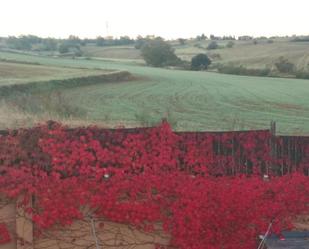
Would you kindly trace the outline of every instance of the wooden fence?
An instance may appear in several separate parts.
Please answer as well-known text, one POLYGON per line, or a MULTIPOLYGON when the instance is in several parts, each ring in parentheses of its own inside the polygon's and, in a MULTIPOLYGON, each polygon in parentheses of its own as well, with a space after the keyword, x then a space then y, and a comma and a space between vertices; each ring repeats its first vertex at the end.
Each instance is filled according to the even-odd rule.
MULTIPOLYGON (((238 173, 251 173, 258 168, 258 172, 265 174, 271 174, 282 175, 297 171, 303 172, 304 174, 309 175, 309 136, 276 136, 276 123, 271 121, 270 129, 264 130, 235 131, 227 132, 174 132, 182 139, 182 144, 179 145, 183 151, 180 160, 184 158, 188 148, 187 144, 194 143, 196 148, 200 149, 200 153, 212 153, 214 160, 213 165, 223 168, 222 165, 227 164, 226 168, 215 174, 225 174, 232 175, 238 173), (249 136, 258 148, 254 151, 250 151, 245 145, 249 136), (206 152, 204 148, 206 146, 205 142, 211 142, 212 150, 207 143, 208 151, 206 152), (253 163, 254 157, 257 157, 258 162, 253 163)), ((94 131, 98 140, 103 144, 105 140, 110 141, 114 140, 113 136, 121 134, 122 139, 131 134, 139 134, 144 133, 151 128, 107 129, 101 129, 99 128, 94 131)), ((73 128, 66 130, 73 136, 78 136, 83 133, 86 129, 73 128)), ((30 138, 33 131, 29 130, 28 134, 24 140, 30 138)), ((0 135, 7 135, 9 131, 0 131, 0 135)), ((121 138, 117 140, 121 142, 121 138)))
MULTIPOLYGON (((9 202, 0 197, 0 249, 61 249, 98 248, 95 241, 99 241, 103 248, 116 249, 153 249, 157 243, 162 244, 168 244, 170 237, 162 232, 154 234, 141 232, 125 224, 120 224, 104 221, 104 226, 101 226, 101 221, 89 219, 76 222, 71 226, 67 228, 58 228, 48 231, 48 233, 37 236, 35 227, 29 218, 25 216, 22 210, 18 209, 15 203, 9 202)), ((301 168, 305 173, 309 175, 309 137, 293 136, 276 136, 276 125, 273 121, 269 130, 259 131, 271 134, 265 145, 269 146, 269 152, 271 160, 272 168, 280 175, 286 174, 301 168)), ((219 132, 215 133, 211 132, 177 132, 176 134, 200 143, 205 136, 216 134, 220 137, 231 133, 225 132, 219 132)), ((222 156, 234 156, 236 143, 229 149, 225 149, 219 138, 213 142, 213 153, 222 156)), ((249 171, 250 164, 247 160, 245 156, 240 156, 238 164, 246 165, 245 171, 249 171)), ((134 133, 143 129, 125 129, 125 133, 134 133)), ((0 135, 7 135, 8 131, 0 131, 0 135)), ((240 131, 241 134, 250 134, 251 131, 240 131)))

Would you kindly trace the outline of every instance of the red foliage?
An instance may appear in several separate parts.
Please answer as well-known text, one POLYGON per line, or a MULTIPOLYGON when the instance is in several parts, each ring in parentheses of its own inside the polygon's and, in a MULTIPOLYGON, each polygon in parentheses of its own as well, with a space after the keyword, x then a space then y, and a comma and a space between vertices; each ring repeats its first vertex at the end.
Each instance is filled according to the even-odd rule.
POLYGON ((8 230, 7 229, 6 225, 2 223, 1 225, 0 223, 0 245, 8 243, 11 241, 11 238, 8 230))
POLYGON ((309 137, 286 137, 282 136, 276 138, 276 143, 275 145, 278 149, 275 153, 273 160, 273 164, 277 165, 277 169, 275 169, 275 173, 281 175, 292 173, 297 171, 302 172, 309 176, 309 137))
POLYGON ((166 122, 159 127, 135 130, 100 130, 96 128, 68 130, 57 124, 43 126, 36 128, 30 132, 22 131, 2 138, 0 158, 0 192, 11 198, 24 197, 19 204, 25 208, 40 229, 47 229, 56 224, 69 225, 76 219, 84 219, 88 215, 102 217, 112 221, 130 224, 150 232, 155 229, 154 224, 161 223, 166 232, 172 235, 171 246, 183 249, 221 248, 228 249, 246 249, 255 248, 258 235, 265 233, 270 222, 273 221, 273 231, 278 233, 283 230, 291 228, 291 220, 297 215, 308 213, 309 193, 309 182, 307 176, 297 173, 278 178, 272 176, 269 182, 260 178, 270 160, 269 141, 269 133, 265 131, 252 133, 244 132, 234 132, 223 134, 195 133, 173 133, 166 122), (91 213, 83 212, 84 207, 90 207, 91 213), (35 199, 33 207, 28 207, 34 195, 35 199))

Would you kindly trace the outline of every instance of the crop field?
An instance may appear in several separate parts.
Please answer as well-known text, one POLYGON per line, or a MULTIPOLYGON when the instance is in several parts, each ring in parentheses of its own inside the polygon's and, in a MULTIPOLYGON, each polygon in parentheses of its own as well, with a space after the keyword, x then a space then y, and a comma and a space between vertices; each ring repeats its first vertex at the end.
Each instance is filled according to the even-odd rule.
POLYGON ((92 57, 98 57, 114 59, 138 60, 142 60, 142 58, 139 52, 139 50, 135 49, 134 46, 111 46, 107 47, 89 46, 85 46, 81 48, 85 56, 92 57))
POLYGON ((309 70, 309 42, 291 42, 287 40, 276 40, 272 43, 268 43, 264 39, 256 44, 251 41, 234 41, 235 44, 233 48, 225 48, 227 41, 218 41, 218 45, 222 47, 214 50, 206 50, 209 41, 191 41, 184 45, 174 45, 177 55, 184 59, 189 60, 195 55, 199 53, 206 53, 210 55, 217 55, 213 62, 225 64, 232 63, 235 65, 242 65, 251 68, 266 68, 264 67, 272 68, 280 56, 282 56, 295 64, 296 68, 299 70, 309 70))
POLYGON ((68 59, 41 57, 0 52, 0 58, 5 59, 38 63, 50 66, 112 70, 111 69, 130 71, 137 78, 133 81, 90 85, 62 90, 61 94, 70 101, 70 105, 83 108, 85 114, 81 119, 88 122, 113 126, 121 124, 129 126, 154 124, 165 116, 173 125, 175 129, 192 131, 211 130, 217 131, 228 130, 268 128, 271 120, 277 121, 279 134, 309 134, 309 80, 302 80, 239 76, 225 75, 216 73, 183 71, 154 68, 139 65, 133 62, 113 61, 94 59, 68 59))

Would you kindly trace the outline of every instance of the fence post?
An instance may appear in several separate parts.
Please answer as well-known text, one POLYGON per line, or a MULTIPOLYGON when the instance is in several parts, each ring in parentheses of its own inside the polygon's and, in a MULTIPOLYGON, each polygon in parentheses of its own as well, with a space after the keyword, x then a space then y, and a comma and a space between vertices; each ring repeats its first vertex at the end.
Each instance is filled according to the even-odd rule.
MULTIPOLYGON (((270 164, 272 164, 269 166, 273 167, 273 163, 276 158, 276 122, 272 120, 270 124, 270 131, 271 135, 270 142, 270 152, 271 160, 270 164)), ((269 174, 269 168, 266 170, 268 171, 267 174, 269 174)))
MULTIPOLYGON (((33 249, 34 247, 33 242, 33 224, 31 219, 28 214, 27 215, 24 209, 18 206, 18 202, 22 200, 22 197, 19 197, 16 203, 16 225, 17 245, 17 249, 33 249)), ((31 203, 30 206, 32 205, 31 203)))

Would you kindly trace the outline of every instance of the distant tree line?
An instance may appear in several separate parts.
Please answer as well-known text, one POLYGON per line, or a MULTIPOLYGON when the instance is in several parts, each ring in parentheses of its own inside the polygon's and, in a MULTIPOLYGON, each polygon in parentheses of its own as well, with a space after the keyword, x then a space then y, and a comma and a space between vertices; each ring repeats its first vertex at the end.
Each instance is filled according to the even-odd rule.
MULTIPOLYGON (((126 45, 130 45, 135 43, 135 40, 130 38, 131 37, 126 36, 122 36, 119 38, 113 39, 115 38, 109 37, 105 38, 101 36, 100 36, 93 40, 92 39, 92 43, 94 43, 98 46, 115 46, 126 45)), ((90 41, 89 43, 91 43, 90 41)))
MULTIPOLYGON (((72 53, 70 54, 81 55, 81 46, 85 46, 89 44, 102 47, 109 46, 134 45, 136 49, 142 49, 143 44, 157 38, 153 36, 144 36, 146 37, 138 36, 135 40, 127 36, 122 36, 118 38, 110 37, 105 37, 99 36, 93 39, 86 38, 82 39, 77 36, 72 35, 65 39, 47 38, 43 38, 33 35, 22 35, 20 36, 11 36, 7 38, 1 37, 2 43, 4 42, 8 48, 19 50, 42 51, 57 51, 61 54, 72 53)), ((233 41, 236 40, 235 36, 218 36, 211 34, 208 38, 204 33, 195 37, 195 40, 199 41, 208 40, 213 41, 209 43, 207 48, 209 50, 218 48, 218 45, 214 42, 217 41, 224 40, 231 41, 226 47, 233 47, 233 41)), ((263 36, 255 38, 247 35, 243 35, 236 38, 241 41, 251 41, 257 45, 259 40, 264 40, 268 43, 273 43, 276 37, 272 37, 268 38, 263 36)), ((309 42, 309 36, 293 36, 291 39, 292 42, 309 42)), ((185 45, 188 40, 189 39, 179 38, 178 41, 180 45, 185 45)))
POLYGON ((24 35, 17 37, 13 36, 7 37, 6 42, 9 48, 20 50, 34 50, 51 51, 56 50, 58 45, 58 40, 53 38, 42 38, 32 35, 24 35))
POLYGON ((7 38, 2 37, 1 40, 5 42, 7 48, 18 50, 35 51, 56 51, 62 54, 71 54, 77 56, 81 56, 82 54, 81 47, 90 44, 100 46, 114 46, 135 44, 136 40, 132 39, 127 36, 123 36, 119 38, 108 37, 104 38, 100 36, 94 39, 90 39, 88 38, 82 39, 77 36, 71 35, 66 39, 47 38, 43 38, 33 35, 22 35, 17 37, 15 36, 11 36, 7 38))
POLYGON ((297 36, 295 37, 290 41, 295 42, 309 42, 309 36, 297 36))
MULTIPOLYGON (((197 41, 209 40, 218 41, 227 40, 231 41, 236 40, 242 41, 261 40, 266 40, 264 41, 272 40, 280 38, 292 38, 291 42, 292 41, 309 41, 309 36, 295 36, 295 35, 291 37, 287 36, 279 37, 281 36, 275 36, 267 37, 265 36, 255 37, 247 35, 242 35, 237 37, 229 35, 227 36, 217 36, 213 34, 210 34, 209 37, 204 34, 200 34, 202 35, 197 35, 194 39, 197 41)), ((180 37, 179 41, 181 39, 180 37)))

